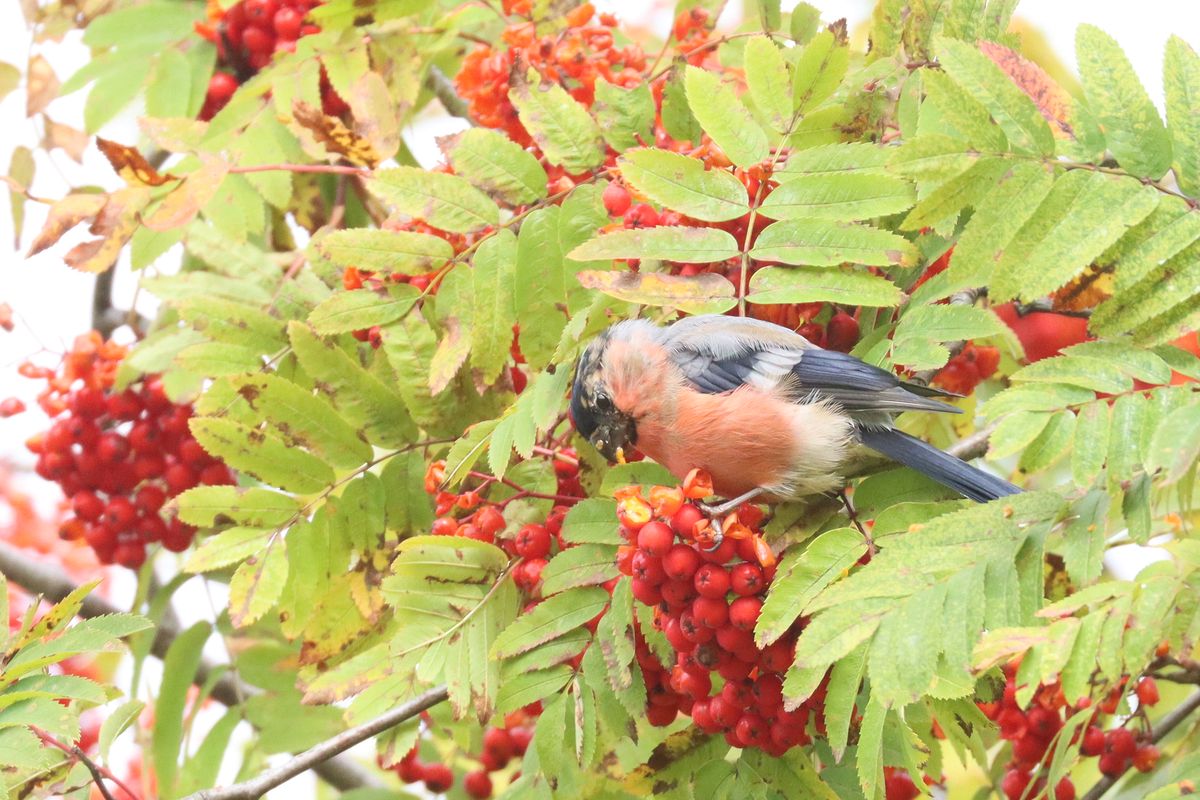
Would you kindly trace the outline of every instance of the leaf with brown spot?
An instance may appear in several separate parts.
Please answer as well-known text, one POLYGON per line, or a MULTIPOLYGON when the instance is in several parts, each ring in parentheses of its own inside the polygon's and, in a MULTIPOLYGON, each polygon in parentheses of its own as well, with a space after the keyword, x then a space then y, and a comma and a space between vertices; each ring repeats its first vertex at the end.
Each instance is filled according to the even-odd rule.
POLYGON ((31 246, 27 257, 36 255, 54 244, 68 231, 84 220, 92 218, 101 211, 107 200, 107 196, 102 194, 71 194, 53 204, 43 228, 31 246))
POLYGON ((193 172, 182 178, 182 182, 166 196, 152 213, 143 219, 143 224, 148 228, 160 232, 183 226, 192 220, 198 212, 215 194, 230 168, 228 163, 212 156, 202 156, 202 166, 193 172))
POLYGON ((623 301, 659 307, 674 308, 690 314, 719 313, 729 309, 735 304, 734 287, 725 277, 712 273, 703 273, 692 276, 679 276, 662 273, 638 273, 627 271, 606 271, 586 270, 577 273, 578 280, 585 288, 597 290, 623 301))
POLYGON ((57 96, 60 86, 60 82, 47 60, 39 54, 35 54, 29 60, 26 75, 27 88, 26 109, 27 117, 31 117, 40 112, 57 96))
POLYGON ((326 151, 343 156, 353 164, 373 168, 383 160, 370 141, 347 128, 340 119, 326 115, 320 110, 303 101, 297 101, 293 107, 293 116, 297 123, 312 135, 315 142, 323 147, 326 151))
POLYGON ((138 121, 139 127, 146 137, 160 148, 174 152, 187 152, 196 149, 208 130, 208 123, 199 120, 179 118, 164 119, 143 117, 138 121))
POLYGON ((464 331, 459 319, 451 315, 444 321, 446 329, 445 334, 439 342, 430 365, 429 384, 431 393, 436 396, 445 389, 465 362, 470 350, 470 338, 469 331, 464 331))
POLYGON ((43 114, 44 129, 43 146, 46 150, 61 149, 76 162, 81 164, 90 137, 84 132, 67 125, 56 122, 48 116, 43 114))
POLYGON ((376 72, 367 72, 356 79, 350 88, 350 97, 346 99, 352 110, 354 125, 354 131, 375 155, 376 161, 367 165, 374 166, 379 162, 396 154, 400 144, 400 133, 399 120, 406 114, 406 109, 396 107, 383 78, 376 72))
POLYGON ((120 144, 97 136, 96 143, 98 148, 116 172, 129 184, 157 187, 174 180, 180 180, 177 176, 159 173, 136 148, 120 144))

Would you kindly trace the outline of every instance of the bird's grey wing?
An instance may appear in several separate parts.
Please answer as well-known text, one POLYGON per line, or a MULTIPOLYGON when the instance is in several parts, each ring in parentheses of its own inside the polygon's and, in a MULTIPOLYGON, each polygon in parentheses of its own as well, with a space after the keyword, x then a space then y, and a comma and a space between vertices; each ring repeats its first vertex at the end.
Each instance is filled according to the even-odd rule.
POLYGON ((960 413, 955 407, 931 399, 926 395, 953 396, 927 387, 910 387, 893 374, 844 353, 818 348, 785 328, 756 320, 711 315, 686 318, 665 330, 662 342, 685 377, 702 393, 723 393, 746 385, 766 390, 782 389, 799 402, 829 400, 852 412, 891 412, 918 410, 960 413))

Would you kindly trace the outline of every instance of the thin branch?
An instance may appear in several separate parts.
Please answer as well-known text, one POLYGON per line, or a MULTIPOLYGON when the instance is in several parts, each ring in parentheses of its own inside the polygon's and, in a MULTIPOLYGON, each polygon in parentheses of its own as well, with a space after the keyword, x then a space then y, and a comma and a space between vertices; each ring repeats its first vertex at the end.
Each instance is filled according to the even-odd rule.
POLYGON ((985 426, 972 434, 958 441, 946 448, 946 452, 966 462, 982 456, 986 454, 989 444, 989 440, 995 426, 985 426))
MULTIPOLYGON (((31 559, 20 550, 4 542, 0 542, 0 573, 25 589, 55 602, 60 601, 79 587, 66 574, 57 568, 31 559)), ((330 785, 342 791, 365 787, 378 788, 383 785, 373 774, 351 759, 338 757, 325 762, 316 769, 318 775, 330 785)), ((210 696, 222 704, 230 707, 237 706, 245 697, 258 694, 258 690, 239 681, 230 674, 224 674, 213 684, 210 696)), ((122 610, 93 593, 84 599, 80 612, 81 617, 88 618, 123 612, 122 610)), ((165 624, 158 626, 151 648, 151 654, 161 659, 180 632, 177 628, 165 624)), ((192 681, 196 685, 204 685, 213 671, 222 668, 203 658, 199 663, 192 681)))
POLYGON ((266 793, 302 773, 315 768, 348 749, 414 717, 429 708, 447 699, 449 690, 443 685, 431 689, 416 698, 391 710, 371 721, 347 730, 296 756, 281 766, 266 771, 247 781, 218 789, 202 790, 188 796, 183 800, 256 800, 266 793))
POLYGON ((445 110, 452 116, 469 120, 469 106, 457 92, 453 82, 437 65, 431 65, 426 78, 426 85, 438 99, 445 110))
MULTIPOLYGON (((1149 739, 1155 743, 1160 741, 1181 724, 1193 713, 1200 708, 1200 691, 1191 695, 1179 705, 1162 717, 1152 731, 1149 739)), ((1105 776, 1094 785, 1080 800, 1099 800, 1115 784, 1117 779, 1105 776)))
POLYGON ((62 742, 49 733, 36 726, 30 726, 31 730, 44 742, 60 750, 71 758, 83 764, 89 772, 96 787, 106 800, 115 800, 104 782, 106 778, 115 784, 131 798, 139 797, 108 769, 98 765, 88 757, 78 745, 68 745, 62 742))

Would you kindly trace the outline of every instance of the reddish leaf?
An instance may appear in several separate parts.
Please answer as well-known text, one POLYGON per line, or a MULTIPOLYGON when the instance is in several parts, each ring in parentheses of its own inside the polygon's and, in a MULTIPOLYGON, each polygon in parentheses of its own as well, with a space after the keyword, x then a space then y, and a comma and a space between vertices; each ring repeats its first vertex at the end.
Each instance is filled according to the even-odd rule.
POLYGON ((98 148, 107 159, 115 171, 130 185, 160 186, 170 181, 180 179, 176 176, 160 174, 144 157, 137 149, 98 137, 96 143, 98 148))
POLYGON ((297 123, 310 132, 316 141, 331 153, 342 155, 353 164, 374 168, 382 159, 370 142, 347 128, 340 119, 326 115, 310 105, 301 101, 296 103, 293 108, 293 115, 297 123))
POLYGON ((142 221, 146 227, 158 231, 164 231, 187 224, 213 196, 228 172, 230 165, 225 161, 209 156, 202 156, 203 163, 200 168, 184 177, 180 185, 169 193, 155 210, 142 221))
POLYGON ((1075 133, 1070 123, 1071 111, 1074 102, 1069 93, 1056 83, 1050 75, 1038 65, 1005 46, 990 41, 980 41, 978 45, 981 51, 1007 74, 1035 103, 1042 115, 1050 124, 1051 130, 1057 138, 1075 138, 1075 133))
POLYGON ((32 256, 43 251, 54 244, 69 230, 81 222, 98 214, 105 205, 107 198, 104 194, 72 194, 53 204, 43 228, 31 246, 27 255, 32 256))

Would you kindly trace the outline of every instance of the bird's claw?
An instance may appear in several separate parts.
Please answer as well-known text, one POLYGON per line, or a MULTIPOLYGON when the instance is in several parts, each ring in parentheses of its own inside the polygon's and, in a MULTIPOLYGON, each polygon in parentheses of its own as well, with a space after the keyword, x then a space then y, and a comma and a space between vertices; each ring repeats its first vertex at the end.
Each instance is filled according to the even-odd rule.
MULTIPOLYGON (((710 546, 702 548, 704 552, 712 552, 720 548, 724 540, 724 536, 720 520, 715 517, 710 520, 709 530, 712 534, 709 536, 710 546)), ((700 509, 704 510, 702 504, 700 509)))

